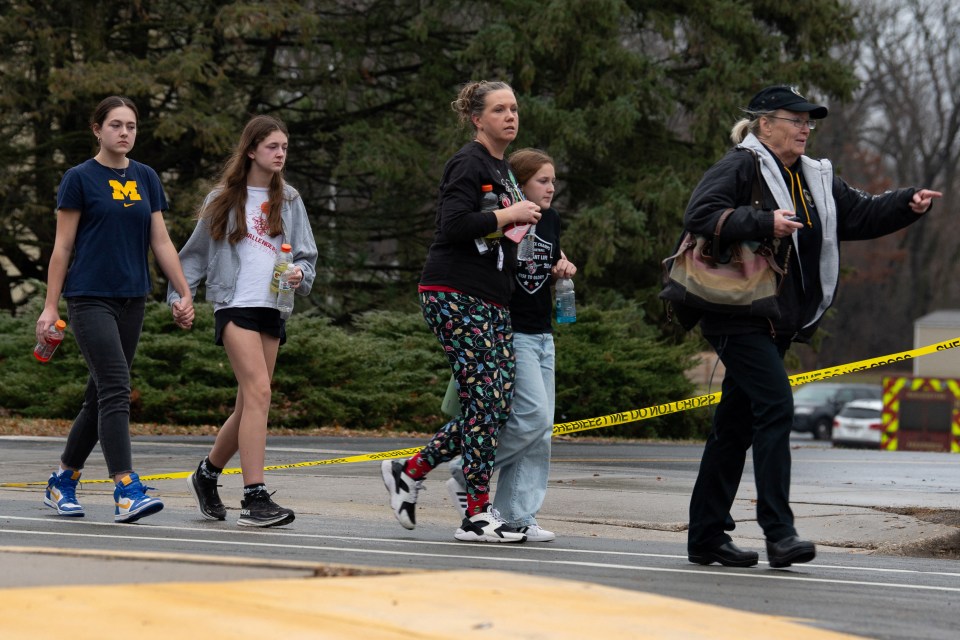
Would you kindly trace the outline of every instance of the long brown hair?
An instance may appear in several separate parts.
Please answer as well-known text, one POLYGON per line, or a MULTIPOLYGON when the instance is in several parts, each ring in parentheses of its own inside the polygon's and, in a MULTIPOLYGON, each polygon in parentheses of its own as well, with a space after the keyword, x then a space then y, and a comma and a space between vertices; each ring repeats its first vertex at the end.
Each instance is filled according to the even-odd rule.
MULTIPOLYGON (((200 211, 199 216, 206 219, 211 237, 215 240, 220 240, 227 236, 231 245, 240 242, 247 234, 245 207, 247 198, 247 179, 252 160, 249 156, 265 138, 277 130, 288 136, 285 124, 277 118, 267 115, 258 115, 250 119, 246 125, 235 149, 223 167, 218 182, 219 193, 200 211), (231 212, 234 218, 233 229, 228 232, 231 212)), ((279 172, 272 176, 268 191, 269 210, 267 220, 271 237, 283 232, 281 212, 285 180, 279 172)))

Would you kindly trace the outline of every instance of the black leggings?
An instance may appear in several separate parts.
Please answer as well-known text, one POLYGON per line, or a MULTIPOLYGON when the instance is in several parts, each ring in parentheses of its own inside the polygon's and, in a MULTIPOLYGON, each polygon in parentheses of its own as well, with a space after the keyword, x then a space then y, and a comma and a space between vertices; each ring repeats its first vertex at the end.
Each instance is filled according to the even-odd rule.
POLYGON ((129 427, 131 386, 130 371, 142 329, 145 307, 145 298, 69 297, 67 301, 70 325, 78 346, 88 366, 89 374, 82 407, 70 430, 61 459, 62 465, 81 470, 94 447, 99 441, 110 476, 133 472, 129 427))

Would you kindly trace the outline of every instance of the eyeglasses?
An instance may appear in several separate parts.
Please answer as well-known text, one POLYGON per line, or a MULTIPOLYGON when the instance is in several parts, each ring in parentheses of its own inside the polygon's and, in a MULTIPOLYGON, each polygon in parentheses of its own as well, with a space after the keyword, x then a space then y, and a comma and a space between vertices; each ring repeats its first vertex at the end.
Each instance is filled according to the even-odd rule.
POLYGON ((802 120, 798 118, 787 118, 778 116, 768 115, 764 117, 784 120, 792 123, 797 129, 801 129, 806 125, 812 132, 816 127, 816 120, 802 120))

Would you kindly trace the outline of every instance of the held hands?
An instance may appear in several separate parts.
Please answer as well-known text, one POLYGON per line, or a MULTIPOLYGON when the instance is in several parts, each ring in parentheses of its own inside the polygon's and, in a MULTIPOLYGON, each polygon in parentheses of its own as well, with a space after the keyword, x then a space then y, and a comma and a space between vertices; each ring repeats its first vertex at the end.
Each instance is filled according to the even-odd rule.
POLYGON ((915 192, 909 205, 912 211, 919 215, 924 213, 932 206, 933 199, 942 197, 942 192, 925 189, 921 189, 915 192))
POLYGON ((782 238, 791 235, 796 231, 803 228, 803 223, 792 219, 795 217, 795 212, 788 210, 778 209, 774 211, 774 222, 773 235, 777 238, 782 238))
POLYGON ((192 301, 192 296, 188 293, 172 304, 171 309, 175 324, 182 329, 186 330, 191 328, 194 319, 195 313, 192 301))

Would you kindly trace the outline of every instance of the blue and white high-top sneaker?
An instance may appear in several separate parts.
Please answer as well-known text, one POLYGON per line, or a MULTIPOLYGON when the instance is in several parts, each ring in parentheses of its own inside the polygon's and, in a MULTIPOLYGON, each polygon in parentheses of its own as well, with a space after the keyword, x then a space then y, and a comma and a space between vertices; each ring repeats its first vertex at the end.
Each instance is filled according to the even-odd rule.
POLYGON ((75 491, 82 472, 66 469, 51 474, 45 493, 44 504, 56 510, 59 515, 81 517, 85 516, 84 509, 77 500, 75 491))
POLYGON ((116 485, 114 493, 114 500, 116 505, 115 514, 115 522, 130 523, 163 510, 163 503, 158 499, 146 495, 146 491, 153 488, 143 486, 137 473, 131 473, 122 478, 116 485))

